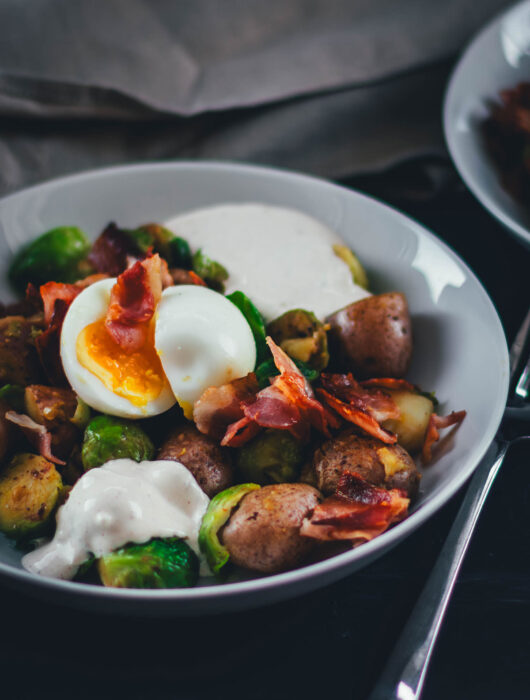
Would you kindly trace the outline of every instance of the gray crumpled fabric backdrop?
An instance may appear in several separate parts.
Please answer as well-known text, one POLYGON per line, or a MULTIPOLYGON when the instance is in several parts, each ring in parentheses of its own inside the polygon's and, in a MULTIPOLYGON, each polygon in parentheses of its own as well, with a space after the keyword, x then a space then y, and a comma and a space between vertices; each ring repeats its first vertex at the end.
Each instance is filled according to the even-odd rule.
POLYGON ((380 171, 408 158, 444 154, 440 112, 444 87, 455 56, 478 28, 508 4, 505 0, 365 0, 189 0, 0 0, 0 195, 52 176, 103 165, 156 159, 201 158, 244 160, 292 168, 333 178, 380 171))

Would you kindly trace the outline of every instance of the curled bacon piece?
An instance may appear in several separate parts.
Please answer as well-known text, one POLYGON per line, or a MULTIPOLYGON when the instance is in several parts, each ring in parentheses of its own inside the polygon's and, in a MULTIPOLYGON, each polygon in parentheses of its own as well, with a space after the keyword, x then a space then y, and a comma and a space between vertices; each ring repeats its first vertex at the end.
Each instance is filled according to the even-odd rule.
POLYGON ((432 413, 429 419, 424 444, 422 450, 422 460, 426 465, 432 458, 432 446, 440 439, 439 430, 454 425, 459 425, 464 419, 466 415, 466 410, 455 412, 454 410, 452 413, 445 417, 432 413))
POLYGON ((105 327, 112 338, 121 348, 128 352, 135 352, 143 346, 147 337, 150 322, 162 292, 162 273, 160 257, 156 254, 135 263, 118 277, 116 283, 112 288, 110 302, 105 321, 105 327))
MULTIPOLYGON (((194 404, 193 417, 199 431, 217 440, 221 440, 226 433, 230 425, 234 435, 243 425, 235 427, 240 420, 244 418, 243 405, 253 401, 260 388, 254 372, 247 375, 222 386, 208 388, 194 404)), ((249 419, 245 419, 245 425, 249 419)))
POLYGON ((344 472, 339 481, 336 492, 316 506, 310 518, 304 520, 300 531, 302 535, 323 540, 352 540, 353 547, 372 539, 386 530, 392 524, 406 518, 409 501, 400 490, 393 489, 388 491, 371 485, 355 472, 344 472))
POLYGON ((67 385, 67 380, 62 365, 60 354, 60 335, 63 323, 69 304, 63 299, 57 298, 54 303, 53 310, 48 328, 35 338, 35 344, 39 357, 42 366, 50 383, 54 385, 67 385))
POLYGON ((8 421, 18 426, 22 431, 31 444, 33 444, 42 456, 54 463, 60 465, 66 465, 64 461, 54 457, 51 451, 51 445, 52 437, 50 432, 42 425, 37 423, 25 414, 19 414, 13 411, 7 411, 4 416, 8 421))
POLYGON ((391 396, 377 388, 365 387, 355 380, 352 374, 332 374, 322 373, 321 380, 323 388, 316 389, 317 396, 326 404, 347 421, 353 423, 371 435, 390 445, 397 441, 397 437, 392 433, 381 427, 380 423, 385 420, 399 418, 400 413, 398 408, 391 396))
POLYGON ((329 416, 325 409, 315 398, 311 385, 289 357, 271 338, 267 337, 266 341, 272 353, 276 366, 281 374, 271 378, 271 385, 259 391, 252 402, 246 402, 241 406, 246 420, 238 422, 238 426, 230 425, 221 443, 222 445, 239 446, 255 435, 257 431, 248 427, 253 423, 259 427, 289 430, 298 440, 307 441, 312 426, 329 437, 329 416), (237 432, 244 429, 245 433, 237 432))
POLYGON ((43 302, 44 310, 44 321, 49 324, 53 314, 55 303, 58 299, 65 301, 68 307, 82 290, 96 282, 106 278, 107 274, 98 273, 89 276, 72 284, 63 283, 59 283, 51 281, 41 286, 39 291, 43 302))
POLYGON ((133 239, 128 234, 117 227, 115 223, 110 223, 104 230, 96 240, 88 257, 89 261, 98 272, 105 273, 112 277, 118 276, 126 269, 128 256, 134 256, 137 260, 139 251, 133 239))
POLYGON ((391 389, 415 392, 416 390, 415 386, 406 380, 404 379, 393 378, 387 377, 389 378, 374 378, 361 381, 360 385, 364 387, 372 387, 386 389, 391 389))

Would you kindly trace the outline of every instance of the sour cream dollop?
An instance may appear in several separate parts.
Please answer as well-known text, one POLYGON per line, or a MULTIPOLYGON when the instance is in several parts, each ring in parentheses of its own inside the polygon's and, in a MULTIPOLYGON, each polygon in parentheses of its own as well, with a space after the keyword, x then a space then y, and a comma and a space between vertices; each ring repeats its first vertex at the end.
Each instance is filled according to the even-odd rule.
POLYGON ((164 460, 137 462, 130 459, 118 459, 109 462, 84 474, 74 486, 66 502, 58 511, 56 532, 52 541, 26 555, 22 561, 24 568, 33 573, 54 578, 71 579, 81 564, 92 554, 98 558, 129 542, 143 543, 154 537, 184 537, 193 550, 199 555, 198 537, 201 520, 210 502, 187 468, 177 461, 164 460))
POLYGON ((259 204, 219 205, 194 211, 169 220, 165 225, 177 235, 186 239, 194 251, 201 248, 208 257, 224 265, 230 275, 225 285, 227 294, 239 289, 249 297, 269 322, 289 309, 302 308, 311 311, 321 319, 349 304, 369 296, 368 292, 354 283, 349 268, 333 251, 333 244, 344 244, 338 235, 319 221, 299 211, 259 204))

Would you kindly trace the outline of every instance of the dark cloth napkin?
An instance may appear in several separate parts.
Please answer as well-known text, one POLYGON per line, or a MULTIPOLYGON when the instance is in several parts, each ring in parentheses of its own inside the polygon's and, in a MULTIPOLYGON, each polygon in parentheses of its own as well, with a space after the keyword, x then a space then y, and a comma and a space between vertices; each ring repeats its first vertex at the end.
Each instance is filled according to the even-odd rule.
POLYGON ((349 0, 235 0, 186 2, 171 0, 37 0, 27 4, 16 0, 0 0, 0 195, 48 177, 107 164, 170 158, 206 158, 244 160, 286 167, 335 178, 376 171, 418 155, 443 154, 440 105, 451 62, 472 33, 507 4, 505 0, 349 0))

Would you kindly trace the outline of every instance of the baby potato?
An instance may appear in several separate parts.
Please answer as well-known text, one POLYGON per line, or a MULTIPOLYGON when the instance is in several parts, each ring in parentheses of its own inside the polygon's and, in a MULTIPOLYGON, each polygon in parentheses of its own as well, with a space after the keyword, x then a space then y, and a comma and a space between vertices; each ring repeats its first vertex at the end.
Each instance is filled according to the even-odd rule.
POLYGON ((314 547, 314 540, 300 536, 300 528, 303 520, 315 507, 321 499, 320 493, 310 485, 298 483, 285 483, 266 486, 258 490, 251 491, 241 500, 238 508, 220 533, 223 545, 228 549, 231 561, 241 567, 264 573, 275 573, 293 568, 299 565, 314 547))
POLYGON ((211 498, 228 487, 233 483, 233 468, 229 449, 220 447, 214 440, 199 432, 193 424, 188 423, 174 429, 158 451, 157 460, 175 460, 184 465, 192 474, 203 491, 211 498))
POLYGON ((382 423, 383 427, 397 435, 399 444, 412 454, 420 451, 424 442, 429 420, 434 408, 432 400, 418 393, 398 390, 389 390, 401 414, 398 419, 389 419, 382 423))
POLYGON ((312 463, 302 474, 302 480, 313 484, 326 496, 335 493, 340 476, 346 471, 354 471, 371 484, 378 487, 403 489, 411 500, 417 495, 421 476, 414 462, 405 449, 398 444, 388 445, 375 438, 356 435, 352 430, 348 428, 335 437, 323 443, 314 455, 312 463))
POLYGON ((403 377, 408 367, 412 351, 412 333, 407 301, 404 295, 398 292, 393 292, 371 296, 351 304, 329 316, 326 320, 330 327, 328 335, 332 356, 337 355, 343 367, 353 372, 358 378, 375 377, 403 377))

